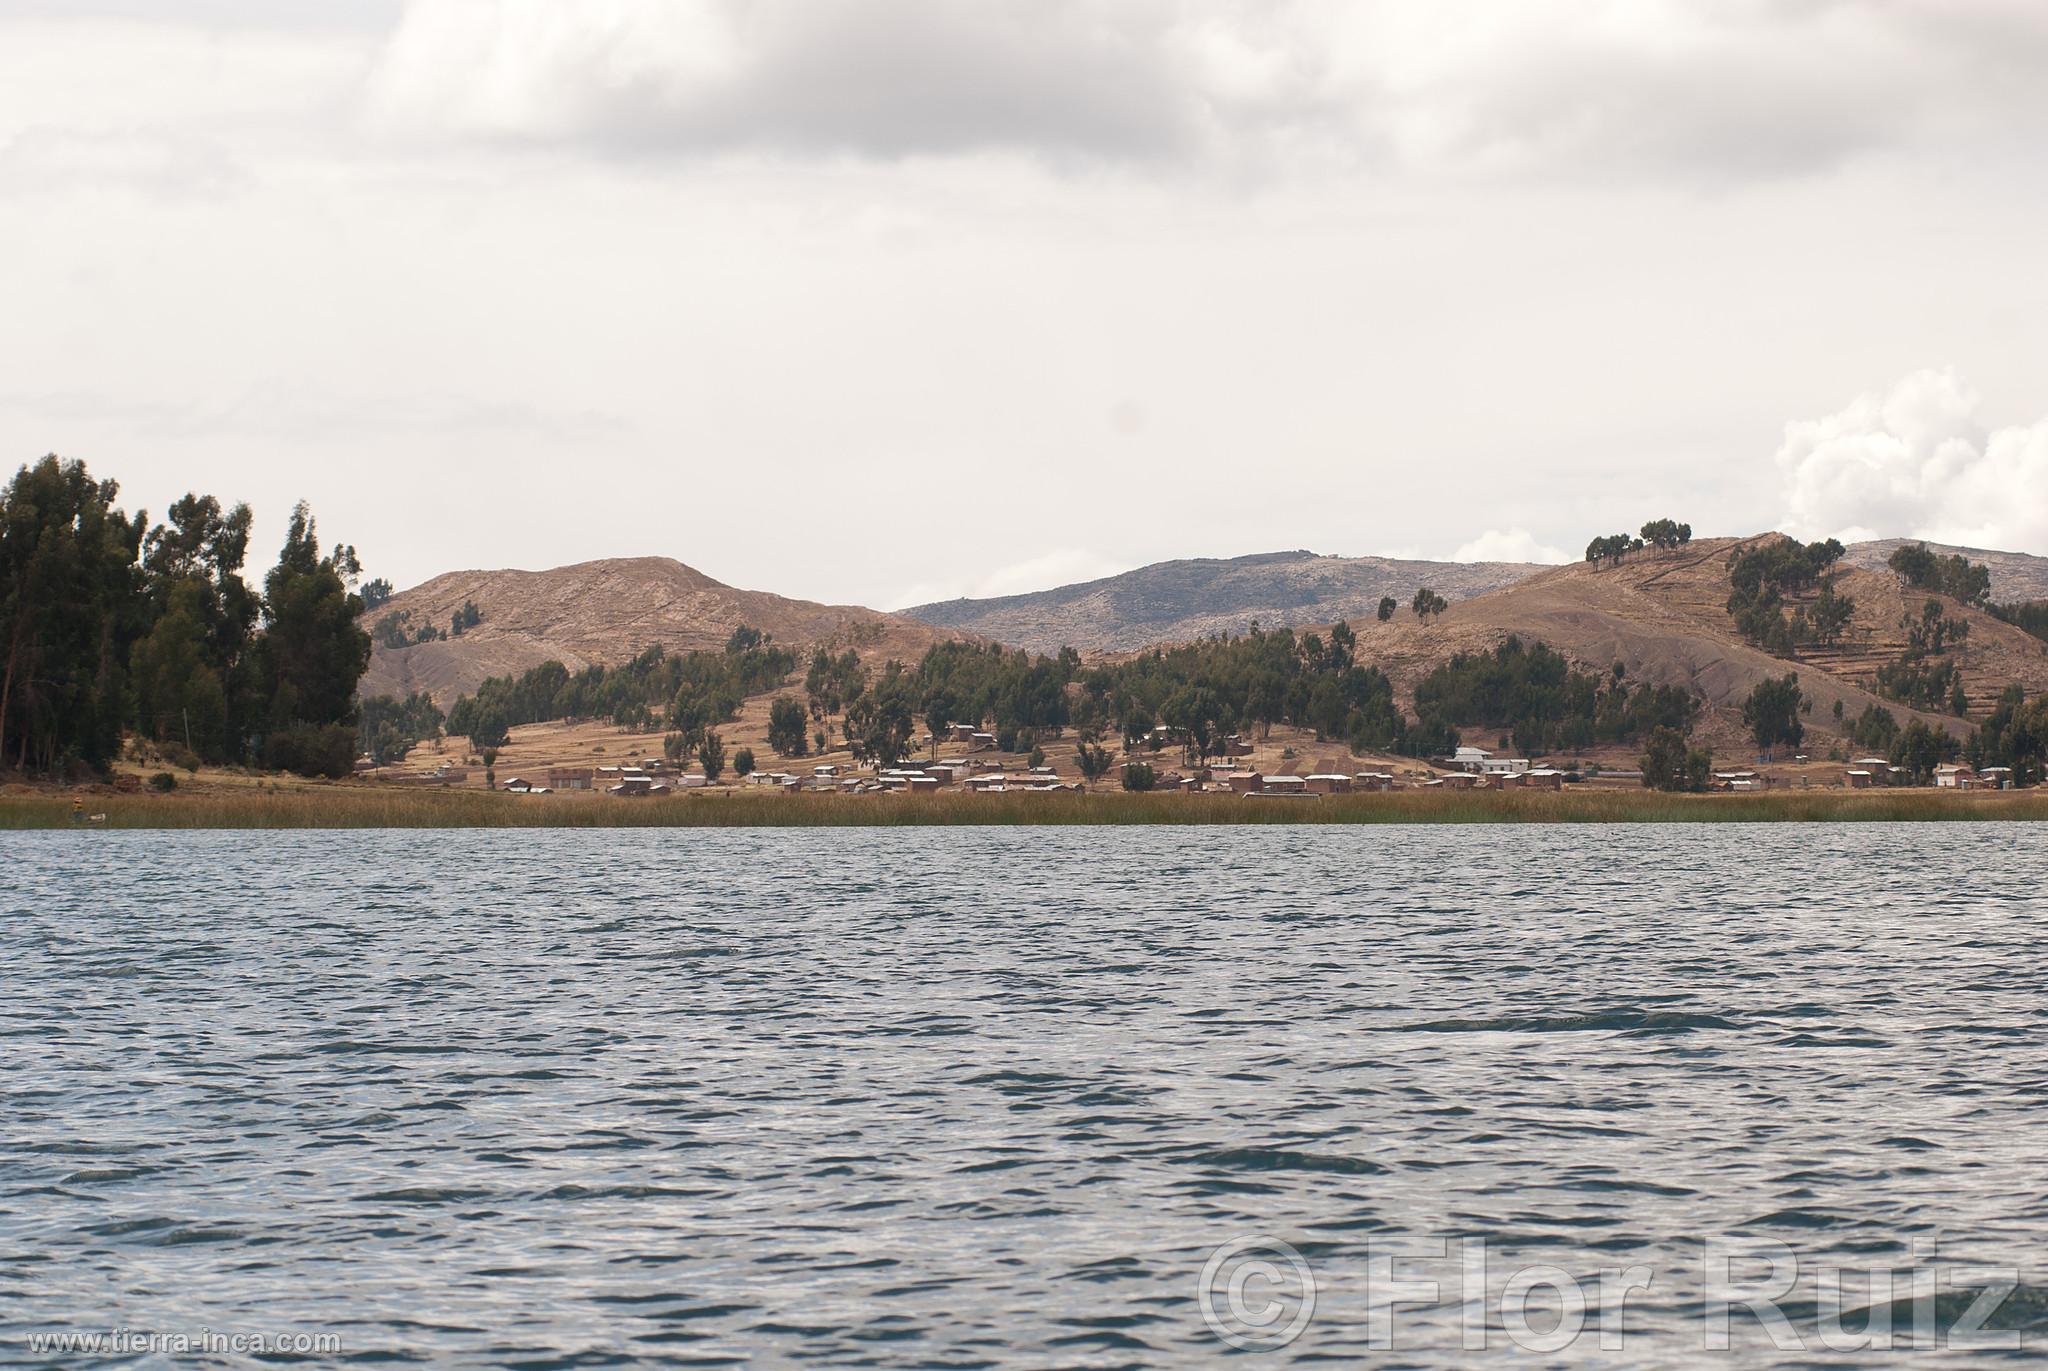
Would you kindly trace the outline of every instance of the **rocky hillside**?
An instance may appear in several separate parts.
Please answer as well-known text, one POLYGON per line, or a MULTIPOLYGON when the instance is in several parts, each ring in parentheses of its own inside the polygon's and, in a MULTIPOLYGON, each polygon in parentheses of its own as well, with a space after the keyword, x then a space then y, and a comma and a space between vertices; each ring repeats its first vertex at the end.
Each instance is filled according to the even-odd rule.
POLYGON ((427 691, 444 707, 489 676, 517 673, 553 658, 572 669, 627 660, 653 644, 675 651, 720 646, 739 625, 752 626, 789 645, 858 649, 914 662, 932 642, 955 635, 906 618, 853 606, 830 606, 730 587, 672 559, 647 557, 593 561, 544 571, 499 570, 449 572, 399 594, 363 620, 374 636, 378 624, 395 613, 409 630, 428 624, 445 631, 467 603, 475 605, 481 620, 460 635, 396 649, 378 643, 360 690, 363 696, 427 691))
POLYGON ((1040 592, 980 600, 962 599, 904 609, 905 616, 933 625, 962 630, 1046 654, 1068 645, 1083 650, 1127 651, 1163 641, 1186 641, 1223 632, 1242 632, 1256 622, 1268 628, 1350 621, 1354 626, 1373 619, 1379 599, 1391 594, 1404 608, 1418 587, 1427 585, 1450 601, 1464 600, 1519 581, 1546 568, 1527 563, 1455 563, 1367 557, 1347 558, 1292 551, 1223 559, 1191 559, 1154 564, 1121 575, 1040 592))
MULTIPOLYGON (((2048 557, 1927 542, 1929 550, 1942 555, 1961 555, 1973 562, 1986 566, 1990 572, 1993 598, 2001 603, 2048 599, 2048 557)), ((1899 547, 1926 541, 1915 539, 1885 539, 1853 544, 1847 550, 1844 560, 1847 565, 1880 572, 1886 570, 1889 557, 1899 547)))

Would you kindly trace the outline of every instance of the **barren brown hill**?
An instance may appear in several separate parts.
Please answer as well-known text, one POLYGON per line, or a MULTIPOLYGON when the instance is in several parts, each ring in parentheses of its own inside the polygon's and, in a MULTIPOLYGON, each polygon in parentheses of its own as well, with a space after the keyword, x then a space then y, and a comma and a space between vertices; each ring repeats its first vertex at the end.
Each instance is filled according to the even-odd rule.
MULTIPOLYGON (((1704 539, 1678 551, 1634 553, 1616 568, 1577 564, 1547 569, 1511 586, 1452 605, 1439 619, 1423 624, 1404 608, 1390 623, 1354 619, 1360 660, 1377 664, 1393 679, 1398 700, 1409 702, 1416 682, 1456 651, 1490 649, 1511 634, 1546 644, 1588 669, 1603 670, 1620 661, 1632 680, 1692 687, 1720 716, 1706 721, 1705 735, 1723 755, 1739 755, 1745 748, 1736 714, 1744 696, 1763 677, 1795 671, 1814 704, 1807 725, 1824 737, 1838 732, 1832 709, 1838 699, 1851 721, 1868 703, 1882 704, 1902 720, 1916 716, 1961 733, 1969 723, 1935 714, 1917 714, 1875 695, 1870 688, 1877 666, 1896 658, 1905 643, 1900 621, 1929 597, 1905 589, 1891 573, 1852 568, 1841 573, 1836 587, 1857 602, 1853 627, 1836 649, 1807 649, 1797 661, 1777 659, 1744 643, 1726 610, 1728 558, 1736 547, 1778 534, 1752 539, 1704 539)), ((1970 621, 1969 639, 1957 652, 1973 716, 1980 717, 2007 683, 2020 682, 2031 693, 2048 687, 2048 645, 1983 613, 1948 601, 1945 612, 1970 621)))
POLYGON ((901 612, 923 622, 962 630, 1049 655, 1068 645, 1084 651, 1128 651, 1157 643, 1244 632, 1255 622, 1270 628, 1372 618, 1381 596, 1393 595, 1404 607, 1419 587, 1427 586, 1454 602, 1506 586, 1546 568, 1538 564, 1498 562, 1457 563, 1367 557, 1345 558, 1292 550, 1227 559, 1186 559, 1153 564, 1119 575, 1038 592, 986 599, 962 599, 918 606, 901 612))
POLYGON ((671 651, 721 647, 736 627, 751 626, 790 646, 844 648, 915 662, 932 643, 959 635, 898 616, 854 606, 831 606, 727 586, 671 558, 646 557, 591 561, 545 571, 481 570, 446 573, 397 595, 363 619, 366 629, 397 613, 411 629, 427 623, 445 631, 467 602, 475 604, 482 621, 459 635, 397 649, 378 644, 359 690, 363 696, 427 691, 443 708, 490 676, 517 673, 552 659, 575 671, 594 663, 622 663, 655 643, 671 651))

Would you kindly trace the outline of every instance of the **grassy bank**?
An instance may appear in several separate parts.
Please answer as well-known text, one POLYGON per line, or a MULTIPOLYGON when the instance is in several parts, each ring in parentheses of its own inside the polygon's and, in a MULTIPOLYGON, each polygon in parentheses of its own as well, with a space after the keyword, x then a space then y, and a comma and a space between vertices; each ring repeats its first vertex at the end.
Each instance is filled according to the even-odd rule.
MULTIPOLYGON (((2048 820, 2048 789, 2013 793, 1956 794, 1933 791, 1787 791, 1734 795, 1672 795, 1626 790, 1584 790, 1559 793, 1435 792, 1366 793, 1306 799, 1252 799, 1228 795, 1064 794, 866 796, 706 793, 633 800, 588 795, 518 796, 470 790, 403 790, 361 786, 152 795, 95 794, 86 798, 87 811, 106 816, 91 828, 233 829, 547 827, 842 827, 916 825, 1350 823, 1531 823, 2008 820, 2048 820)), ((62 792, 0 794, 0 829, 87 827, 72 820, 72 796, 62 792)))

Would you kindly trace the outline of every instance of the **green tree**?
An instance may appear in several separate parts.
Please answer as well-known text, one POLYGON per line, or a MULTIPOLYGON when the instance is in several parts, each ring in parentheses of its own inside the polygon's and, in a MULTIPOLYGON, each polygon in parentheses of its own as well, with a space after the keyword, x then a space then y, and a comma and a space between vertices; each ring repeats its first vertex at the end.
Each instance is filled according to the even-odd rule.
POLYGON ((1805 702, 1797 673, 1789 673, 1781 678, 1767 678, 1757 683, 1742 704, 1742 718, 1760 750, 1769 751, 1781 742, 1790 747, 1797 747, 1803 739, 1804 728, 1800 716, 1805 702))
POLYGON ((75 761, 98 771, 116 754, 128 710, 127 665, 130 647, 147 626, 138 563, 146 516, 128 517, 114 505, 119 485, 92 479, 81 462, 61 462, 53 455, 20 470, 0 497, 0 759, 22 769, 49 772, 75 761))
POLYGON ((1448 606, 1444 598, 1427 586, 1418 589, 1411 602, 1411 608, 1415 615, 1426 623, 1432 617, 1441 615, 1448 606))
POLYGON ((1076 764, 1085 780, 1092 782, 1107 774, 1112 767, 1115 754, 1106 748, 1082 743, 1077 747, 1076 764))
POLYGON ((1954 759, 1960 752, 1961 744, 1945 730, 1932 727, 1915 718, 1909 722, 1894 741, 1891 753, 1891 764, 1902 767, 1915 784, 1928 784, 1936 766, 1954 759))
POLYGON ((724 772, 726 756, 722 740, 716 732, 707 732, 697 747, 698 759, 708 782, 716 783, 724 772))
POLYGON ((1123 766, 1121 774, 1121 784, 1124 791, 1137 792, 1151 791, 1156 787, 1157 773, 1150 764, 1139 761, 1131 761, 1123 766))
POLYGON ((355 622, 363 610, 361 598, 350 591, 346 580, 358 569, 352 548, 339 545, 324 558, 319 551, 315 521, 303 501, 294 510, 279 561, 266 578, 264 602, 265 629, 258 650, 262 682, 267 687, 269 727, 280 728, 296 724, 354 724, 356 686, 368 665, 372 640, 355 622))
POLYGON ((209 760, 222 760, 228 748, 228 698, 221 674, 212 664, 201 586, 195 581, 181 581, 168 592, 168 603, 148 635, 137 644, 132 655, 139 732, 159 742, 176 742, 209 760))
POLYGON ((802 703, 792 696, 779 696, 771 703, 768 732, 768 744, 783 756, 798 757, 806 755, 808 732, 808 714, 802 703))
POLYGON ((1379 600, 1376 613, 1378 621, 1384 623, 1392 619, 1398 607, 1395 597, 1389 595, 1385 595, 1379 600))
POLYGON ((746 777, 755 770, 755 757, 751 748, 742 747, 735 752, 732 759, 732 770, 737 777, 746 777))
POLYGON ((1646 543, 1653 548, 1666 549, 1683 547, 1691 541, 1692 529, 1689 523, 1681 523, 1668 518, 1661 518, 1647 522, 1641 527, 1639 544, 1646 543))
POLYGON ((1710 751, 1690 747, 1684 734, 1672 727, 1657 727, 1649 733, 1641 760, 1642 784, 1648 788, 1665 791, 1704 791, 1711 781, 1712 761, 1710 751))

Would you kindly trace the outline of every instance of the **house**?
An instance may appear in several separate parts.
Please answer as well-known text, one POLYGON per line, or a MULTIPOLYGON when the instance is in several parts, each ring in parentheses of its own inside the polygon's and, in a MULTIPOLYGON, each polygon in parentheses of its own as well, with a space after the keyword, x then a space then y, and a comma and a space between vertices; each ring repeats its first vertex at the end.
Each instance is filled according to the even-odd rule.
POLYGON ((1868 772, 1870 779, 1868 785, 1882 786, 1892 783, 1892 768, 1888 758, 1878 757, 1866 757, 1852 760, 1849 765, 1853 769, 1860 769, 1868 772))
POLYGON ((1355 774, 1353 778, 1353 789, 1363 791, 1391 791, 1393 787, 1393 776, 1387 773, 1368 772, 1355 774))
POLYGON ((1252 744, 1234 733, 1223 739, 1218 748, 1218 754, 1227 757, 1238 757, 1251 755, 1254 749, 1252 744))
POLYGON ((1305 788, 1308 792, 1319 794, 1344 793, 1353 790, 1353 779, 1349 775, 1334 773, 1315 773, 1304 779, 1305 788))
POLYGON ((594 769, 589 767, 551 767, 548 771, 548 785, 554 789, 587 791, 593 788, 594 769))
POLYGON ((1452 759, 1454 765, 1460 770, 1470 772, 1482 771, 1485 761, 1493 755, 1487 750, 1471 746, 1459 746, 1452 759))
POLYGON ((947 729, 946 736, 949 741, 961 743, 971 743, 975 740, 976 730, 972 724, 952 723, 947 729))
POLYGON ((1730 791, 1755 791, 1767 788, 1767 782, 1754 771, 1740 770, 1714 773, 1715 788, 1730 791))
POLYGON ((1284 775, 1280 776, 1264 777, 1257 793, 1285 795, 1298 795, 1310 793, 1308 779, 1304 777, 1284 775))
POLYGON ((1856 789, 1870 788, 1874 782, 1873 774, 1869 769, 1852 767, 1846 771, 1846 782, 1849 788, 1856 789))
POLYGON ((823 778, 837 777, 840 773, 840 768, 833 764, 822 764, 812 767, 812 773, 814 777, 823 778))
POLYGON ((1935 768, 1934 783, 1938 788, 1973 789, 1979 785, 1979 777, 1975 770, 1966 764, 1943 763, 1935 768))
MULTIPOLYGON (((1486 775, 1493 776, 1519 775, 1530 770, 1530 761, 1526 758, 1509 758, 1487 755, 1481 759, 1477 770, 1486 775)), ((1460 748, 1461 753, 1466 749, 1460 748)))
POLYGON ((2012 768, 2003 766, 1982 767, 1979 774, 1983 787, 1995 789, 2009 787, 2012 780, 2012 768))
POLYGON ((998 740, 995 734, 981 731, 975 731, 970 734, 970 742, 973 750, 995 750, 998 745, 998 740))
POLYGON ((907 778, 907 789, 913 793, 925 793, 934 792, 938 789, 939 783, 937 779, 928 775, 916 775, 907 778))
POLYGON ((1441 786, 1447 789, 1473 789, 1478 787, 1480 777, 1473 773, 1467 772, 1455 772, 1446 775, 1428 784, 1441 786))
POLYGON ((1234 771, 1227 773, 1217 773, 1215 779, 1221 780, 1232 794, 1251 794, 1260 793, 1264 787, 1264 779, 1259 773, 1251 771, 1234 771))
POLYGON ((1561 791, 1564 772, 1551 768, 1536 768, 1523 773, 1516 778, 1520 789, 1561 791))

